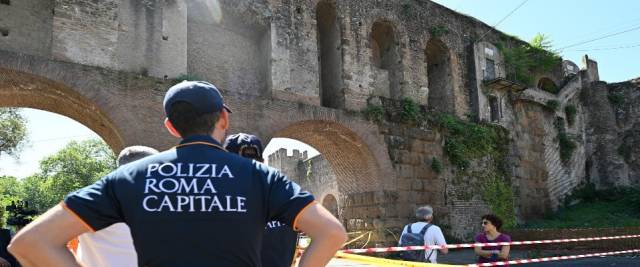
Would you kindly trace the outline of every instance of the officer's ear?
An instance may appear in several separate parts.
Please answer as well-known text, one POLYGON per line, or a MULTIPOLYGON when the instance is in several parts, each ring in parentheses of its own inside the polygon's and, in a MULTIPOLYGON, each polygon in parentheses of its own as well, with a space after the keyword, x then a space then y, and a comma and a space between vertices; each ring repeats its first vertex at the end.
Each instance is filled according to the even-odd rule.
POLYGON ((224 109, 220 112, 220 116, 218 121, 216 124, 216 128, 218 128, 222 130, 227 130, 229 126, 229 113, 224 109))
POLYGON ((170 134, 174 136, 174 137, 181 138, 181 135, 175 128, 169 120, 168 118, 165 118, 164 124, 167 129, 170 133, 170 134))

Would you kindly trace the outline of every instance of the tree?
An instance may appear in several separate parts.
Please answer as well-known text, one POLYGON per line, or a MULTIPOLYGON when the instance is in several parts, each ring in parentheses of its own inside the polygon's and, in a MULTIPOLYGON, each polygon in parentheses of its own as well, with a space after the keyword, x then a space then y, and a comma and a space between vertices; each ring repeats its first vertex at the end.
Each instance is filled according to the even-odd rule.
POLYGON ((20 150, 27 136, 26 119, 22 116, 16 108, 0 108, 0 154, 5 153, 11 155, 16 155, 20 150))
POLYGON ((43 212, 57 204, 69 193, 93 183, 111 171, 116 167, 115 160, 115 156, 108 146, 102 140, 89 140, 80 142, 71 142, 58 152, 41 160, 40 165, 40 172, 32 176, 25 178, 22 185, 26 200, 34 206, 38 211, 43 212))
POLYGON ((9 176, 0 176, 0 228, 5 225, 7 215, 5 207, 11 204, 12 202, 19 201, 21 198, 20 182, 15 177, 9 176))

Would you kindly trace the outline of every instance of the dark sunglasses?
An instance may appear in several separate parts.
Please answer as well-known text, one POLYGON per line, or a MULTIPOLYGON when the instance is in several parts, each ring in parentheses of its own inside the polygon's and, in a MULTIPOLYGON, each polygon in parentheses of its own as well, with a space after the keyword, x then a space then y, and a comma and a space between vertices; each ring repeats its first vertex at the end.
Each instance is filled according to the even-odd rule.
POLYGON ((488 221, 482 221, 482 225, 487 225, 491 223, 488 221))

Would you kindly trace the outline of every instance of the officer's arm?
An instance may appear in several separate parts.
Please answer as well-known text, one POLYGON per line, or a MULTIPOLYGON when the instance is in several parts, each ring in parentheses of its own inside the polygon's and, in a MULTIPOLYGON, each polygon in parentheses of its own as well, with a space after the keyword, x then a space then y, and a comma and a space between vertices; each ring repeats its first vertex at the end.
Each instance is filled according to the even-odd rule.
POLYGON ((311 244, 306 250, 301 258, 299 266, 309 267, 310 266, 326 266, 331 259, 347 240, 347 235, 345 230, 341 223, 327 210, 317 202, 313 202, 300 212, 295 223, 296 228, 308 234, 312 240, 311 244))
POLYGON ((36 220, 17 233, 8 248, 11 253, 17 258, 24 267, 37 266, 80 266, 66 246, 67 242, 77 236, 90 230, 83 222, 71 212, 62 207, 62 204, 56 206, 37 218, 36 220))

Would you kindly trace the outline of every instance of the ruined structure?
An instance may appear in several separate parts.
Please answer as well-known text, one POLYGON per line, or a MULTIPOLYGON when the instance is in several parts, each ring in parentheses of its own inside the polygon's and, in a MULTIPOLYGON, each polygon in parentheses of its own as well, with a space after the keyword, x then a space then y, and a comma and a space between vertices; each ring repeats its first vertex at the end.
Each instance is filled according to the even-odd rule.
POLYGON ((403 122, 402 108, 415 102, 425 114, 447 113, 466 120, 487 122, 506 131, 500 142, 506 146, 501 168, 507 188, 513 191, 513 205, 519 221, 526 221, 557 208, 571 189, 587 178, 601 186, 634 183, 640 179, 635 146, 637 83, 607 85, 599 80, 597 63, 585 57, 582 68, 568 60, 546 71, 531 71, 531 81, 523 84, 512 77, 504 52, 523 44, 483 23, 429 1, 331 0, 156 0, 0 0, 0 106, 39 108, 61 114, 79 121, 99 134, 116 152, 127 145, 146 145, 165 149, 176 143, 164 130, 161 103, 164 92, 177 78, 200 77, 218 85, 234 110, 231 131, 253 132, 266 141, 275 136, 297 139, 318 149, 335 174, 330 191, 320 199, 339 214, 349 230, 373 230, 376 242, 391 242, 399 227, 411 219, 415 206, 432 203, 447 234, 466 239, 479 228, 478 217, 492 208, 483 193, 488 177, 477 172, 496 168, 495 160, 475 159, 465 168, 455 167, 444 148, 449 140, 447 131, 423 119, 403 122), (363 110, 377 110, 379 121, 366 119, 363 110), (570 136, 571 153, 560 151, 570 136), (618 93, 625 96, 621 104, 614 102, 618 93))

